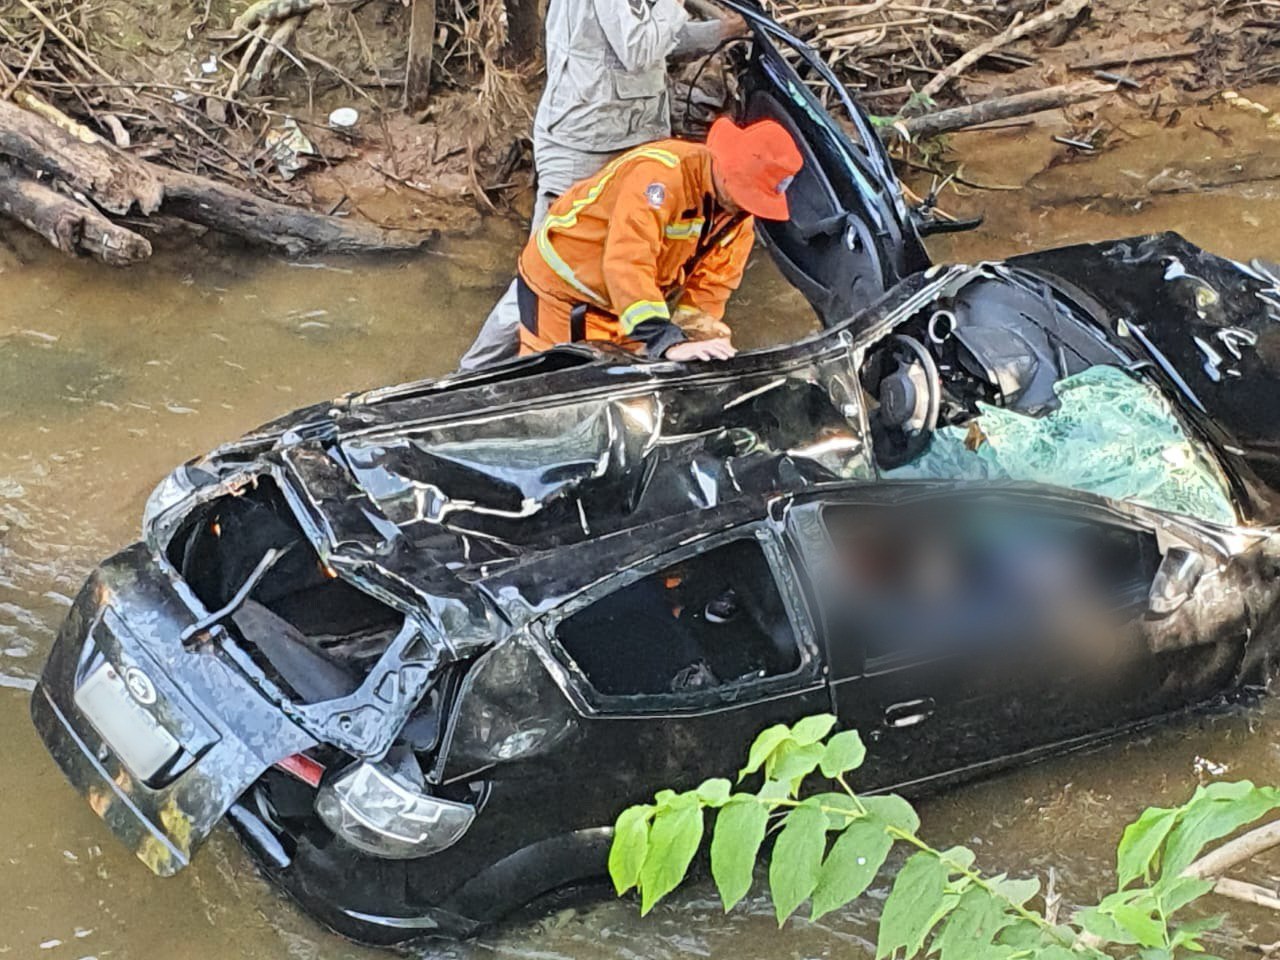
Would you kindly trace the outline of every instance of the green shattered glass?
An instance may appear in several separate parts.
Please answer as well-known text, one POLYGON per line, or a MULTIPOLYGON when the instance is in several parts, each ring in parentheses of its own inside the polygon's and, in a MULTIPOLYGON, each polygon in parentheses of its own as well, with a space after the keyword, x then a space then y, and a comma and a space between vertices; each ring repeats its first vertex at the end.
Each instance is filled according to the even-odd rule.
POLYGON ((987 479, 1037 483, 1080 490, 1117 500, 1133 502, 1223 525, 1235 525, 1237 519, 1223 474, 1189 438, 1161 392, 1116 367, 1100 365, 1064 379, 1054 386, 1062 407, 1038 419, 981 403, 977 424, 984 437, 975 452, 965 447, 969 426, 939 428, 924 454, 912 463, 883 473, 886 479, 987 479))

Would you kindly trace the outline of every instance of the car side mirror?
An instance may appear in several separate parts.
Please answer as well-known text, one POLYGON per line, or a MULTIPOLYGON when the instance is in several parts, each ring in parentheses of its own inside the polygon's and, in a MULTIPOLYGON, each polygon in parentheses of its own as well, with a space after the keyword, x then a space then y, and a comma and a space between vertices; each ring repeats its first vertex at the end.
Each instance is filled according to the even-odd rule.
POLYGON ((1187 548, 1174 546, 1166 552, 1150 588, 1148 610, 1155 617, 1165 617, 1171 615, 1190 599, 1205 572, 1207 564, 1203 556, 1187 548))

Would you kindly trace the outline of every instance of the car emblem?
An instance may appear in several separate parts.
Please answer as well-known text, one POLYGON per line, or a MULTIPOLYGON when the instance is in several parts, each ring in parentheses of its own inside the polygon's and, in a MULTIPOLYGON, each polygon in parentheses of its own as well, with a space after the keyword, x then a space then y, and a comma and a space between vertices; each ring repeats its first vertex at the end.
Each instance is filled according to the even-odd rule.
POLYGON ((136 667, 129 667, 123 674, 125 684, 131 695, 140 703, 144 705, 150 705, 156 702, 157 696, 155 688, 150 678, 140 669, 136 667))

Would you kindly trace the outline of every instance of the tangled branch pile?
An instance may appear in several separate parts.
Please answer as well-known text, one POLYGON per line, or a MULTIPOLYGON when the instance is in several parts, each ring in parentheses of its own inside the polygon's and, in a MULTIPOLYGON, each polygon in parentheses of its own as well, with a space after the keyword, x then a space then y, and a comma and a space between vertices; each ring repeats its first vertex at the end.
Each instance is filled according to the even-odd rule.
POLYGON ((1178 81, 1189 89, 1269 81, 1280 74, 1280 62, 1275 55, 1278 21, 1267 18, 1276 5, 1270 0, 1213 0, 1160 7, 1160 25, 1153 24, 1145 3, 1104 0, 866 0, 852 4, 827 0, 764 0, 772 14, 831 61, 846 84, 878 110, 889 112, 902 106, 915 107, 962 94, 955 81, 981 70, 989 77, 1001 72, 1024 80, 1009 87, 1034 90, 1048 73, 1057 73, 1056 82, 1067 80, 1067 70, 1102 66, 1126 68, 1141 64, 1178 62, 1187 66, 1178 81), (1065 42, 1087 33, 1086 41, 1060 53, 1065 42), (1151 29, 1150 40, 1141 39, 1147 26, 1151 29))
MULTIPOLYGON (((165 165, 289 200, 293 194, 279 174, 281 157, 308 137, 287 142, 286 116, 305 128, 327 104, 350 105, 374 120, 357 135, 374 136, 383 116, 422 96, 431 86, 470 88, 476 76, 484 77, 476 107, 487 115, 512 108, 518 76, 503 60, 508 43, 506 9, 502 0, 456 0, 438 5, 422 0, 257 0, 236 11, 223 2, 180 3, 161 0, 0 0, 0 99, 10 99, 66 126, 69 117, 136 156, 161 160, 165 165), (425 48, 425 74, 414 78, 408 68, 413 43, 425 48)), ((324 143, 311 145, 323 160, 324 143)))

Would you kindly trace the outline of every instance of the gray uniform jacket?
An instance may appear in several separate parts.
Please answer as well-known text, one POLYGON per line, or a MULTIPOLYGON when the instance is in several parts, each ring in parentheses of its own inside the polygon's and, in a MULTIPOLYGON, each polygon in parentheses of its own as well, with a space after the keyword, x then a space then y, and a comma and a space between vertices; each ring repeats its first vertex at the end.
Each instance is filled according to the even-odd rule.
POLYGON ((542 141, 584 152, 613 153, 670 135, 670 110, 666 81, 666 60, 672 53, 714 48, 720 34, 718 23, 693 23, 678 0, 552 0, 547 15, 547 84, 535 121, 535 143, 542 141))

